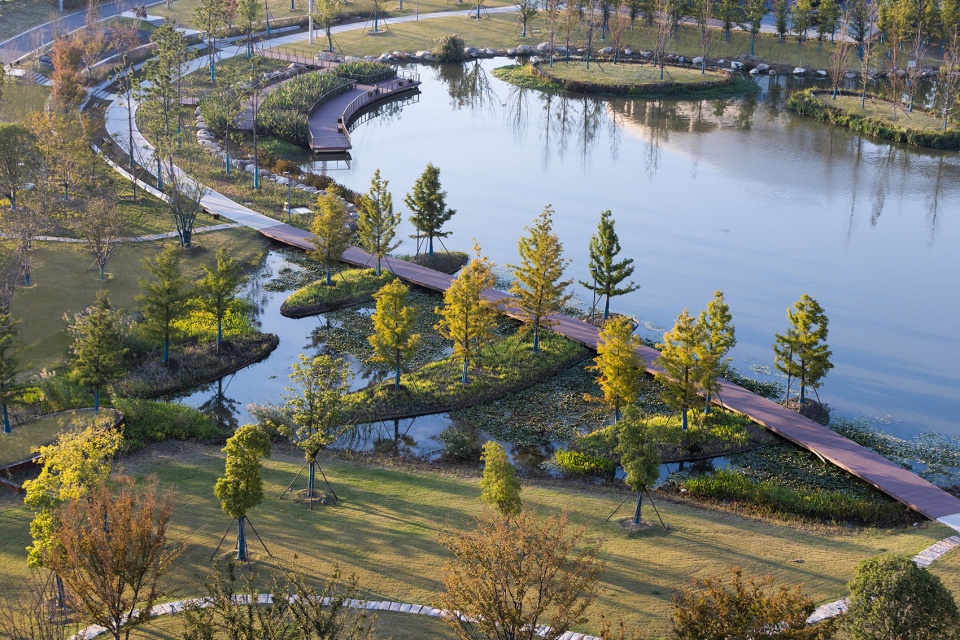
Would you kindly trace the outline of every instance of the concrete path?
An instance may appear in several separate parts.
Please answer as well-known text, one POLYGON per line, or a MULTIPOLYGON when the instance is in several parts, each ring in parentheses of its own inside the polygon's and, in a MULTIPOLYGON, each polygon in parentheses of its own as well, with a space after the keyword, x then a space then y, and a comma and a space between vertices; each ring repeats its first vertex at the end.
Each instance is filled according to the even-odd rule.
MULTIPOLYGON (((116 240, 117 243, 143 243, 175 238, 180 237, 177 231, 138 236, 123 237, 116 240)), ((193 235, 218 231, 242 227, 240 223, 227 223, 223 224, 194 228, 192 232, 193 235)), ((47 242, 56 242, 74 244, 83 244, 85 241, 81 239, 58 236, 37 236, 33 240, 47 242)))

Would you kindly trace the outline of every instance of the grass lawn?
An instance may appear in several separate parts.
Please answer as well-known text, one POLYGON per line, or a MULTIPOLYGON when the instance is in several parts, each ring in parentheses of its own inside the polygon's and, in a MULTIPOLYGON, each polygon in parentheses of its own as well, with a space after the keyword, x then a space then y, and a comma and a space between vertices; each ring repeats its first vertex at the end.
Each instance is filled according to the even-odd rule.
MULTIPOLYGON (((34 265, 30 288, 18 288, 11 309, 13 317, 18 321, 19 362, 22 372, 35 372, 43 368, 58 368, 66 355, 70 341, 63 316, 74 313, 93 303, 99 289, 108 289, 113 306, 132 312, 136 309, 135 296, 141 292, 137 280, 146 276, 141 261, 155 256, 164 246, 163 242, 132 245, 124 245, 107 265, 107 278, 100 281, 93 257, 73 245, 39 242, 34 244, 33 255, 34 265)), ((200 263, 214 264, 216 250, 222 246, 230 246, 232 255, 239 260, 248 262, 264 250, 267 241, 254 231, 245 229, 232 229, 195 236, 194 241, 195 248, 182 262, 185 277, 190 281, 201 275, 200 263)))
POLYGON ((32 455, 33 450, 37 447, 51 443, 64 426, 71 423, 77 416, 83 415, 94 416, 92 409, 83 409, 75 411, 59 413, 55 415, 43 416, 21 425, 12 424, 12 430, 10 434, 0 435, 0 465, 5 465, 27 459, 32 455))
POLYGON ((835 101, 828 93, 816 96, 826 105, 839 108, 849 113, 865 116, 901 127, 921 131, 928 131, 939 132, 943 130, 943 122, 942 118, 920 111, 909 113, 898 107, 896 111, 896 121, 893 117, 894 113, 892 103, 876 98, 867 97, 865 108, 861 110, 861 100, 859 96, 838 95, 835 101))
MULTIPOLYGON (((411 51, 431 49, 437 39, 452 32, 460 33, 469 47, 511 48, 522 44, 535 45, 548 39, 548 23, 542 16, 536 16, 528 25, 528 38, 521 38, 515 15, 486 15, 480 22, 461 16, 390 25, 389 32, 375 37, 369 36, 358 30, 337 35, 336 40, 344 53, 352 55, 375 55, 394 50, 411 51)), ((830 48, 827 42, 818 53, 816 42, 806 42, 798 49, 795 42, 779 43, 774 36, 760 35, 757 40, 755 54, 767 61, 811 68, 826 68, 829 62, 830 48)), ((708 58, 734 57, 750 51, 750 35, 736 30, 731 33, 730 43, 725 42, 722 33, 714 30, 708 58)), ((699 30, 688 25, 679 27, 677 36, 669 41, 666 48, 668 52, 692 57, 700 55, 699 30)), ((631 30, 627 30, 623 35, 621 47, 648 51, 655 48, 656 31, 639 23, 631 30)), ((291 47, 312 55, 325 47, 325 42, 318 41, 311 47, 304 42, 291 47)), ((585 42, 585 34, 577 33, 571 36, 571 44, 585 42)), ((610 45, 610 40, 594 44, 597 49, 610 45)), ((557 44, 563 44, 564 37, 560 37, 557 44)))
MULTIPOLYGON (((42 85, 28 83, 17 79, 6 83, 3 89, 3 95, 0 101, 0 122, 22 122, 29 114, 42 111, 50 92, 49 88, 42 85)), ((0 23, 4 22, 0 18, 0 23)))
MULTIPOLYGON (((418 8, 420 14, 442 11, 462 10, 469 8, 470 4, 461 4, 453 0, 421 0, 418 5, 416 0, 406 0, 403 4, 403 10, 399 10, 399 3, 392 0, 381 5, 381 20, 386 13, 388 24, 390 16, 414 15, 418 8)), ((149 14, 162 16, 176 15, 181 25, 195 26, 193 13, 201 0, 177 0, 170 11, 163 5, 149 8, 149 14)), ((291 10, 291 0, 266 0, 271 20, 277 19, 306 16, 308 8, 308 0, 294 0, 291 10)), ((342 16, 347 20, 365 20, 373 16, 373 0, 353 0, 344 4, 342 16)), ((492 7, 513 4, 506 0, 487 0, 486 5, 492 7)))
MULTIPOLYGON (((587 543, 602 542, 605 563, 599 599, 582 631, 598 631, 598 612, 656 634, 665 634, 669 627, 670 602, 676 589, 692 578, 723 572, 733 566, 742 566, 747 574, 773 574, 786 584, 803 583, 807 593, 820 603, 842 596, 858 560, 884 552, 913 554, 953 532, 939 524, 892 531, 860 531, 830 528, 795 528, 662 500, 656 502, 670 529, 651 528, 630 539, 615 519, 603 521, 627 494, 604 487, 525 481, 524 502, 548 514, 566 508, 572 522, 587 526, 587 543)), ((292 481, 303 460, 299 451, 280 445, 264 467, 265 502, 250 513, 253 524, 275 557, 267 558, 253 536, 250 541, 254 567, 260 571, 295 566, 323 581, 338 564, 346 575, 356 573, 365 598, 431 604, 442 587, 439 576, 448 554, 436 539, 440 532, 468 526, 479 509, 479 471, 451 473, 382 467, 342 461, 322 461, 323 468, 342 501, 338 506, 316 507, 313 511, 292 499, 277 500, 281 491, 292 481)), ((217 542, 230 525, 211 489, 223 469, 223 456, 218 446, 172 443, 152 447, 123 461, 128 473, 157 475, 162 483, 177 491, 171 534, 172 540, 188 544, 167 584, 170 599, 202 595, 201 581, 217 542)), ((25 553, 30 516, 14 496, 0 498, 0 581, 9 585, 26 577, 25 553)), ((228 556, 232 540, 229 536, 220 552, 228 556)))
POLYGON ((583 64, 556 64, 551 68, 542 68, 543 72, 562 80, 589 82, 600 85, 644 84, 650 83, 673 82, 684 84, 694 84, 722 79, 722 75, 712 72, 702 75, 700 70, 675 67, 664 67, 664 80, 660 80, 660 71, 655 65, 641 64, 618 64, 604 63, 601 65, 593 64, 588 70, 583 64))
MULTIPOLYGON (((182 87, 183 96, 203 97, 214 91, 216 85, 210 81, 210 72, 208 66, 204 66, 185 77, 182 87)), ((232 72, 238 73, 248 69, 251 62, 246 56, 241 55, 216 62, 217 75, 224 73, 228 75, 232 72)), ((286 69, 288 63, 255 55, 254 59, 258 65, 259 71, 263 73, 286 69)))
POLYGON ((325 279, 318 280, 290 295, 281 307, 281 313, 291 317, 303 317, 317 314, 345 306, 357 304, 371 300, 373 295, 383 286, 393 280, 393 275, 383 269, 381 277, 376 276, 375 269, 346 269, 332 275, 333 286, 327 286, 325 279))
POLYGON ((0 3, 0 43, 30 28, 55 19, 58 15, 56 0, 10 0, 0 3))
MULTIPOLYGON (((455 640, 456 636, 447 623, 437 618, 423 615, 413 615, 394 612, 368 612, 369 618, 375 618, 374 637, 378 639, 391 640, 455 640)), ((134 640, 179 640, 183 629, 180 616, 165 616, 132 632, 130 638, 134 640)))

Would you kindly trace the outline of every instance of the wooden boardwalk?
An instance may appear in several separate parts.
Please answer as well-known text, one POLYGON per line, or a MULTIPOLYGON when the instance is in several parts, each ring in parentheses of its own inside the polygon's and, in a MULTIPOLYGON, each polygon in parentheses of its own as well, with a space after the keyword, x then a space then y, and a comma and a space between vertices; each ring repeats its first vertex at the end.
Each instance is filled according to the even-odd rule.
MULTIPOLYGON (((925 516, 960 530, 960 500, 900 466, 824 427, 776 403, 761 397, 729 381, 721 381, 721 390, 713 402, 731 411, 745 416, 797 445, 815 453, 925 516)), ((444 292, 449 286, 454 277, 398 259, 386 259, 385 264, 390 271, 407 282, 438 292, 444 292)), ((551 318, 555 323, 551 330, 596 350, 599 330, 593 325, 568 316, 558 315, 551 318)), ((307 250, 313 250, 310 233, 287 225, 278 225, 260 230, 263 234, 277 241, 307 250)), ((344 262, 357 266, 372 266, 375 262, 371 255, 356 247, 350 247, 342 258, 344 262)), ((654 363, 660 352, 643 345, 639 350, 649 374, 659 372, 654 363)), ((511 296, 500 291, 488 290, 484 297, 506 306, 511 296)))
POLYGON ((415 90, 421 83, 417 80, 406 78, 397 78, 370 85, 357 84, 353 89, 330 100, 316 109, 309 117, 309 146, 314 153, 341 153, 352 148, 349 133, 350 124, 360 112, 377 104, 391 99, 397 95, 415 90))

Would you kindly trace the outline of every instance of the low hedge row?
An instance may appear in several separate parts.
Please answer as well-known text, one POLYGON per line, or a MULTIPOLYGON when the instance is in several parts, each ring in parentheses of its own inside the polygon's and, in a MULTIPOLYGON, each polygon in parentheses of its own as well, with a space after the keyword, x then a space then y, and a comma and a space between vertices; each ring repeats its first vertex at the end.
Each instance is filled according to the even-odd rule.
POLYGON ((394 78, 397 74, 396 70, 393 66, 374 61, 358 60, 354 60, 337 65, 333 71, 336 75, 358 81, 367 84, 371 84, 394 78))
MULTIPOLYGON (((943 131, 923 131, 902 127, 867 116, 849 112, 843 109, 826 104, 810 89, 794 92, 788 99, 787 106, 793 112, 835 125, 846 127, 856 132, 884 139, 920 147, 939 149, 960 149, 960 129, 950 129, 943 131)), ((861 95, 853 92, 839 92, 840 95, 861 95)))

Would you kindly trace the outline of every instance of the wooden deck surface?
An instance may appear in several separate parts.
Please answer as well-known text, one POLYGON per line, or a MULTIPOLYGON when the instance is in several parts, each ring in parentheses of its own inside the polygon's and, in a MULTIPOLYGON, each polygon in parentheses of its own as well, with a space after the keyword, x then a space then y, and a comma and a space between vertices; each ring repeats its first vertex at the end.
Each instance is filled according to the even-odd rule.
MULTIPOLYGON (((713 401, 729 410, 743 415, 790 441, 819 455, 930 519, 939 520, 955 528, 960 524, 960 500, 900 466, 824 427, 792 411, 728 381, 721 381, 721 391, 713 401)), ((383 262, 389 270, 405 281, 438 292, 444 292, 454 277, 406 261, 389 258, 383 262)), ((593 349, 597 347, 598 329, 591 324, 568 316, 558 315, 551 318, 555 323, 551 330, 593 349)), ((262 229, 263 234, 278 241, 307 250, 313 249, 309 232, 284 225, 262 229)), ((356 247, 350 247, 342 258, 344 262, 357 266, 372 266, 375 262, 371 255, 356 247)), ((639 352, 649 373, 659 372, 654 364, 660 353, 654 349, 641 345, 639 352)), ((487 290, 485 298, 504 304, 512 297, 500 291, 487 290)))

